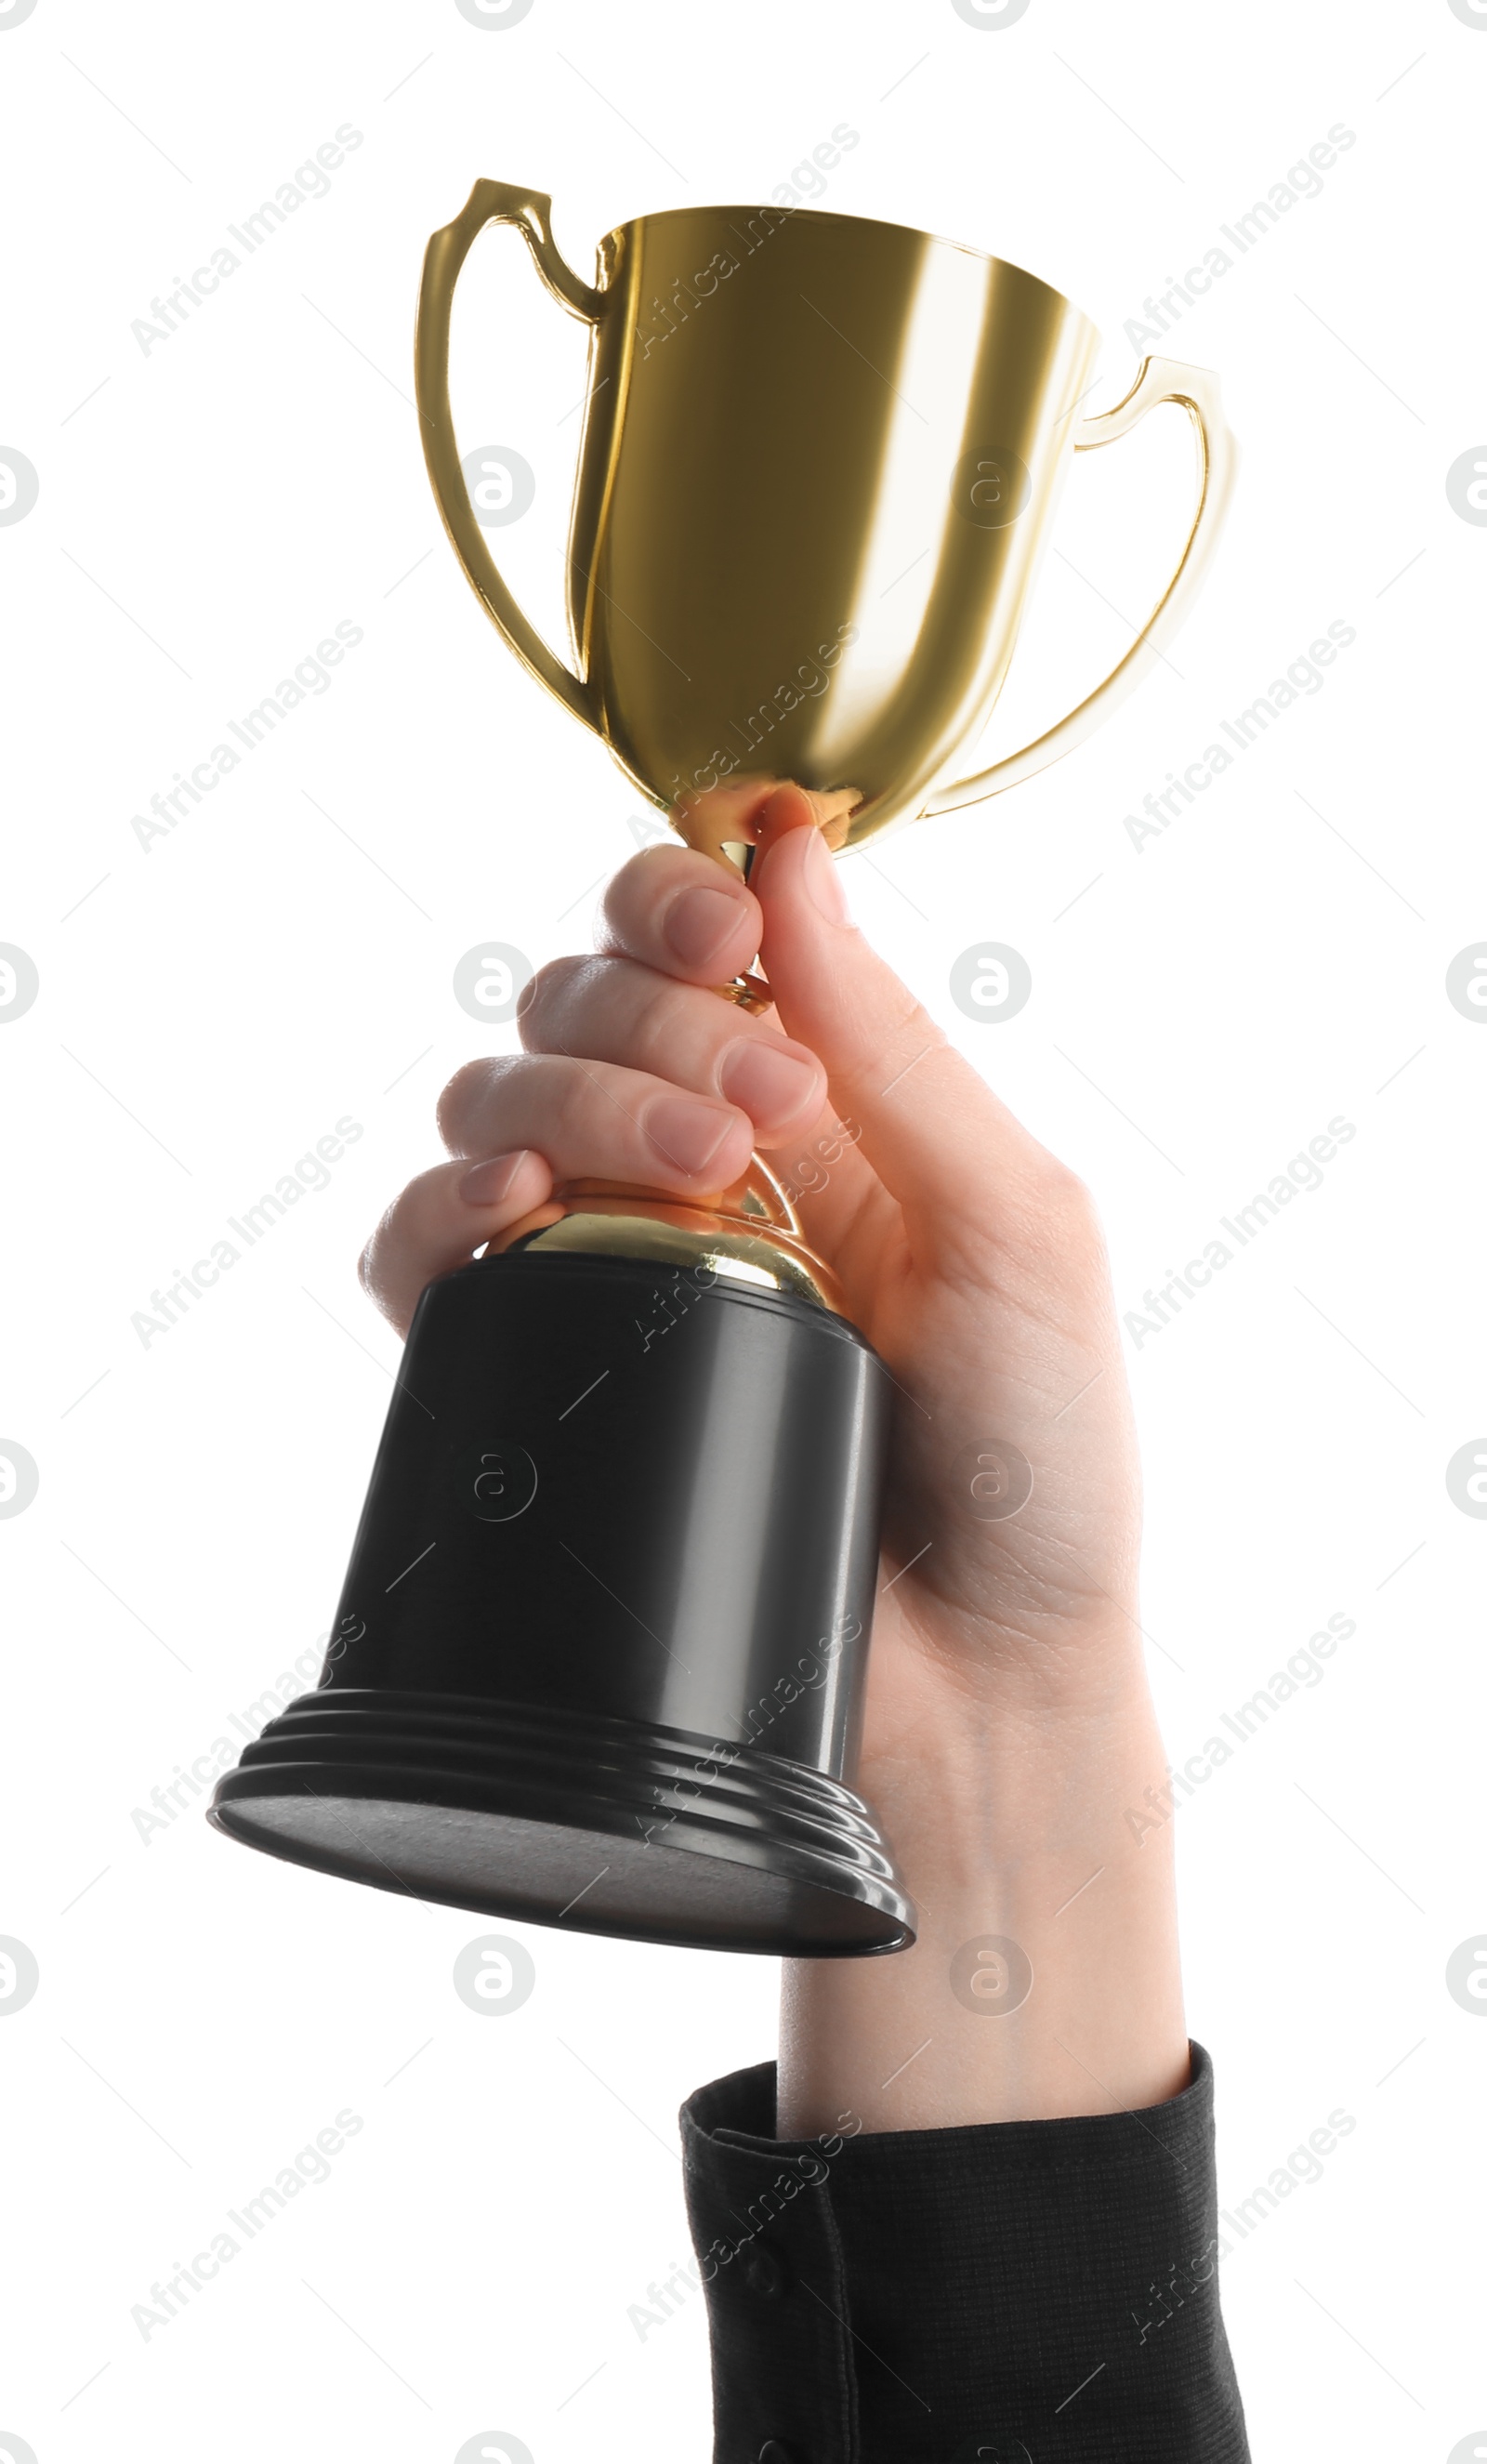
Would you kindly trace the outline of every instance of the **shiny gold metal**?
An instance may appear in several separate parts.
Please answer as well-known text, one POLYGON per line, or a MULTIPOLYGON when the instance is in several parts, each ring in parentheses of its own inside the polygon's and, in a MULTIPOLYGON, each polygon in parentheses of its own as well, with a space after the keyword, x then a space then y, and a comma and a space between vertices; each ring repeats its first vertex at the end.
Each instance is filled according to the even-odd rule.
POLYGON ((689 1274, 700 1288, 720 1277, 807 1299, 839 1314, 846 1314, 842 1287, 831 1269, 809 1249, 791 1200, 767 1166, 755 1155, 742 1179, 725 1192, 692 1204, 667 1199, 643 1187, 580 1179, 560 1184, 550 1200, 507 1229, 490 1245, 497 1255, 517 1246, 541 1253, 588 1254, 642 1258, 689 1274))
MULTIPOLYGON (((860 847, 889 823, 990 798, 1074 749, 1141 679, 1183 619, 1217 541, 1236 459, 1213 373, 1151 359, 1112 410, 1082 418, 1100 335, 1075 305, 1023 269, 901 225, 804 210, 709 206, 640 217, 600 241, 596 285, 585 284, 556 250, 545 193, 479 180, 460 215, 428 241, 416 333, 416 387, 426 458, 439 511, 466 573, 492 620, 533 674, 607 743, 623 772, 696 848, 736 864, 727 811, 708 811, 707 791, 754 776, 792 780, 830 800, 820 823, 833 851, 860 847), (520 230, 546 288, 591 329, 587 399, 569 537, 567 605, 577 669, 566 668, 530 624, 499 574, 465 487, 448 394, 448 331, 456 278, 476 237, 492 221, 520 230), (1062 719, 1033 742, 966 780, 945 778, 995 705, 1071 456, 1122 437, 1158 402, 1188 409, 1199 450, 1197 508, 1172 579, 1120 663, 1062 719)), ((497 1244, 602 1251, 763 1277, 839 1310, 842 1295, 756 1159, 749 1185, 693 1209, 641 1192, 564 1191, 497 1244)), ((754 1014, 769 1005, 768 986, 748 976, 720 990, 754 1014)))
POLYGON ((513 649, 573 714, 601 736, 635 786, 664 808, 743 770, 857 792, 842 844, 854 847, 903 816, 951 810, 1011 786, 1073 748, 1144 675, 1184 615, 1216 541, 1236 461, 1213 373, 1148 359, 1122 404, 1081 418, 1100 336, 1079 308, 1025 270, 907 227, 829 213, 746 207, 686 208, 623 223, 600 242, 597 285, 584 284, 553 245, 549 198, 532 189, 480 180, 461 214, 428 243, 418 319, 416 386, 427 467, 444 521, 472 586, 513 649), (519 228, 548 290, 592 328, 587 403, 568 550, 568 605, 578 672, 567 670, 536 633, 501 580, 464 487, 448 390, 448 333, 456 276, 478 232, 492 220, 519 228), (982 729, 998 695, 1070 456, 1120 438, 1157 402, 1186 407, 1198 437, 1200 493, 1188 539, 1170 586, 1111 674, 1036 741, 968 779, 945 781, 955 757, 982 729))
POLYGON ((759 1016, 773 1006, 773 994, 764 979, 750 972, 715 988, 722 997, 742 1008, 750 1015, 759 1016))
POLYGON ((598 1196, 556 1201, 510 1229, 491 1245, 498 1253, 516 1247, 536 1253, 588 1254, 644 1259, 690 1277, 700 1290, 718 1279, 802 1298, 838 1314, 847 1314, 839 1281, 802 1239, 762 1222, 753 1230, 741 1220, 708 1207, 688 1207, 642 1191, 630 1198, 598 1196))

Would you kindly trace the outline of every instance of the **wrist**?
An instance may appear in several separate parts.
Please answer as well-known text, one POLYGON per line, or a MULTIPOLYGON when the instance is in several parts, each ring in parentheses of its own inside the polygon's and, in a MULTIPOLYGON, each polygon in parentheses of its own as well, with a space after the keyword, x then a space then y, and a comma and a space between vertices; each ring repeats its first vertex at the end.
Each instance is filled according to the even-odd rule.
POLYGON ((1023 1670, 1020 1677, 902 1660, 903 1632, 889 1636, 888 1684, 871 1695, 862 1782, 920 1919, 915 1947, 885 1960, 786 1964, 780 2071, 780 2132, 797 2136, 821 2115, 850 2104, 871 2131, 1141 2107, 1177 2092, 1186 2079, 1187 2044, 1178 1970, 1170 1827, 1132 1826, 1126 1815, 1166 1773, 1161 1740, 1140 1660, 1113 1628, 1099 1646, 1089 1638, 1079 1686, 1023 1670))
POLYGON ((908 1649, 902 1632, 874 1644, 893 1654, 891 1685, 870 1689, 862 1764, 863 1790, 890 1833, 897 1857, 917 1870, 926 1898, 975 1891, 983 1876, 1055 1852, 1081 1809, 1143 1802, 1143 1792, 1166 1772, 1162 1745, 1136 1629, 1112 1625, 1022 1656, 974 1657, 959 1642, 952 1652, 922 1637, 908 1649))

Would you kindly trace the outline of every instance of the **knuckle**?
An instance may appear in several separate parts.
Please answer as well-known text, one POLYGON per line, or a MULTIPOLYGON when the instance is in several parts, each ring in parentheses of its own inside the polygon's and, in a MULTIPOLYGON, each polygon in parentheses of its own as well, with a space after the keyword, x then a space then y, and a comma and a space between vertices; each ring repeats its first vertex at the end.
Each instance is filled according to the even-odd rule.
POLYGON ((1039 1211, 1056 1222, 1064 1240, 1098 1244, 1103 1238, 1095 1199, 1086 1183, 1072 1169, 1051 1155, 1042 1155, 1035 1168, 1035 1186, 1039 1211))
POLYGON ((364 1243, 358 1263, 358 1278, 362 1289, 378 1306, 382 1308, 390 1266, 394 1265, 400 1248, 407 1246, 410 1191, 417 1184, 411 1184, 388 1203, 364 1243))
POLYGON ((1045 1150, 1039 1150, 1035 1160, 1035 1171, 1045 1198, 1051 1202, 1062 1202, 1074 1207, 1089 1199, 1088 1189, 1076 1172, 1059 1157, 1045 1150))
POLYGON ((529 1049, 540 1049, 546 1041, 559 1033, 567 1011, 596 961, 577 955, 565 955, 541 965, 525 987, 518 1002, 517 1023, 522 1041, 529 1049))
POLYGON ((381 1269, 385 1243, 385 1232, 392 1210, 389 1209, 365 1242, 358 1262, 358 1279, 361 1289, 367 1297, 379 1305, 383 1279, 381 1269))
POLYGON ((560 1140, 577 1142, 592 1133, 595 1111, 595 1078, 597 1066, 566 1059, 552 1069, 543 1087, 543 1109, 556 1134, 560 1140))
POLYGON ((457 1124, 468 1111, 471 1103, 489 1082, 490 1062, 483 1060, 473 1060, 463 1065, 446 1084, 436 1102, 436 1121, 439 1133, 446 1146, 454 1152, 456 1144, 457 1124))
POLYGON ((939 1050, 949 1043, 945 1033, 925 1006, 906 985, 896 988, 903 998, 894 1003, 891 1015, 886 1021, 891 1049, 896 1053, 901 1047, 905 1059, 909 1061, 928 1050, 939 1050))
POLYGON ((687 851, 674 842, 660 841, 644 847, 625 862, 608 883, 600 909, 600 924, 610 940, 645 920, 668 883, 674 880, 677 861, 685 863, 687 851))
POLYGON ((437 1100, 436 1120, 440 1137, 452 1155, 462 1154, 464 1130, 483 1099, 489 1096, 514 1067, 521 1067, 519 1057, 502 1056, 474 1059, 463 1065, 448 1081, 437 1100))
POLYGON ((694 1039, 699 1023, 710 1028, 726 1028, 730 1037, 737 1031, 743 1014, 724 1007, 712 992, 670 979, 661 978, 652 984, 635 1018, 633 1066, 669 1079, 676 1071, 677 1058, 694 1039))

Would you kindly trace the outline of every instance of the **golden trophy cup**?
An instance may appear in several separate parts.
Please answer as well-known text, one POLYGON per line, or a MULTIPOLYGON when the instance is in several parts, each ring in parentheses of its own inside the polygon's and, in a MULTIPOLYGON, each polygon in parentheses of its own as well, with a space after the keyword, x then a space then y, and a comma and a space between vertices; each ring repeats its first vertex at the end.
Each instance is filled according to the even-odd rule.
MULTIPOLYGON (((415 349, 420 430, 436 502, 469 581, 508 645, 698 848, 732 863, 692 800, 729 776, 764 773, 836 795, 829 843, 851 849, 901 818, 948 812, 1006 789, 1074 749, 1142 677, 1182 620, 1218 539, 1236 458, 1213 373, 1151 358, 1112 410, 1082 417, 1101 338, 1081 310, 1022 268, 901 226, 814 210, 712 207, 644 215, 602 238, 592 287, 556 251, 545 194, 484 180, 426 251, 415 349), (572 670, 536 634, 502 580, 466 491, 447 385, 451 297, 473 240, 492 221, 519 229, 546 288, 591 329, 588 391, 567 555, 572 670), (1198 502, 1172 580, 1123 659, 1058 725, 976 775, 946 781, 995 705, 1071 456, 1118 441, 1157 403, 1186 407, 1198 443, 1198 502)), ((875 1585, 891 1384, 763 1164, 698 1207, 631 1190, 573 1186, 421 1297, 317 1689, 289 1705, 219 1785, 209 1818, 234 1837, 324 1871, 483 1912, 643 1939, 812 1957, 892 1951, 913 1941, 914 1915, 854 1780, 875 1585)), ((768 991, 749 978, 724 991, 756 1008, 768 991)))

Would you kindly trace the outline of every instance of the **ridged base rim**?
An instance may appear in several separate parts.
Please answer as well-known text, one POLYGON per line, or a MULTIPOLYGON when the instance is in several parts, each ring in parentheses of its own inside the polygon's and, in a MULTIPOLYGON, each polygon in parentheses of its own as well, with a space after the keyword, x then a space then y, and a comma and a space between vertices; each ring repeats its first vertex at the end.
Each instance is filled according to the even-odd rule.
POLYGON ((349 1687, 303 1695, 270 1724, 218 1785, 208 1818, 228 1835, 291 1861, 419 1898, 489 1914, 633 1939, 800 1957, 869 1955, 909 1947, 918 1922, 862 1799, 837 1780, 751 1745, 730 1745, 651 1723, 468 1697, 349 1687))

